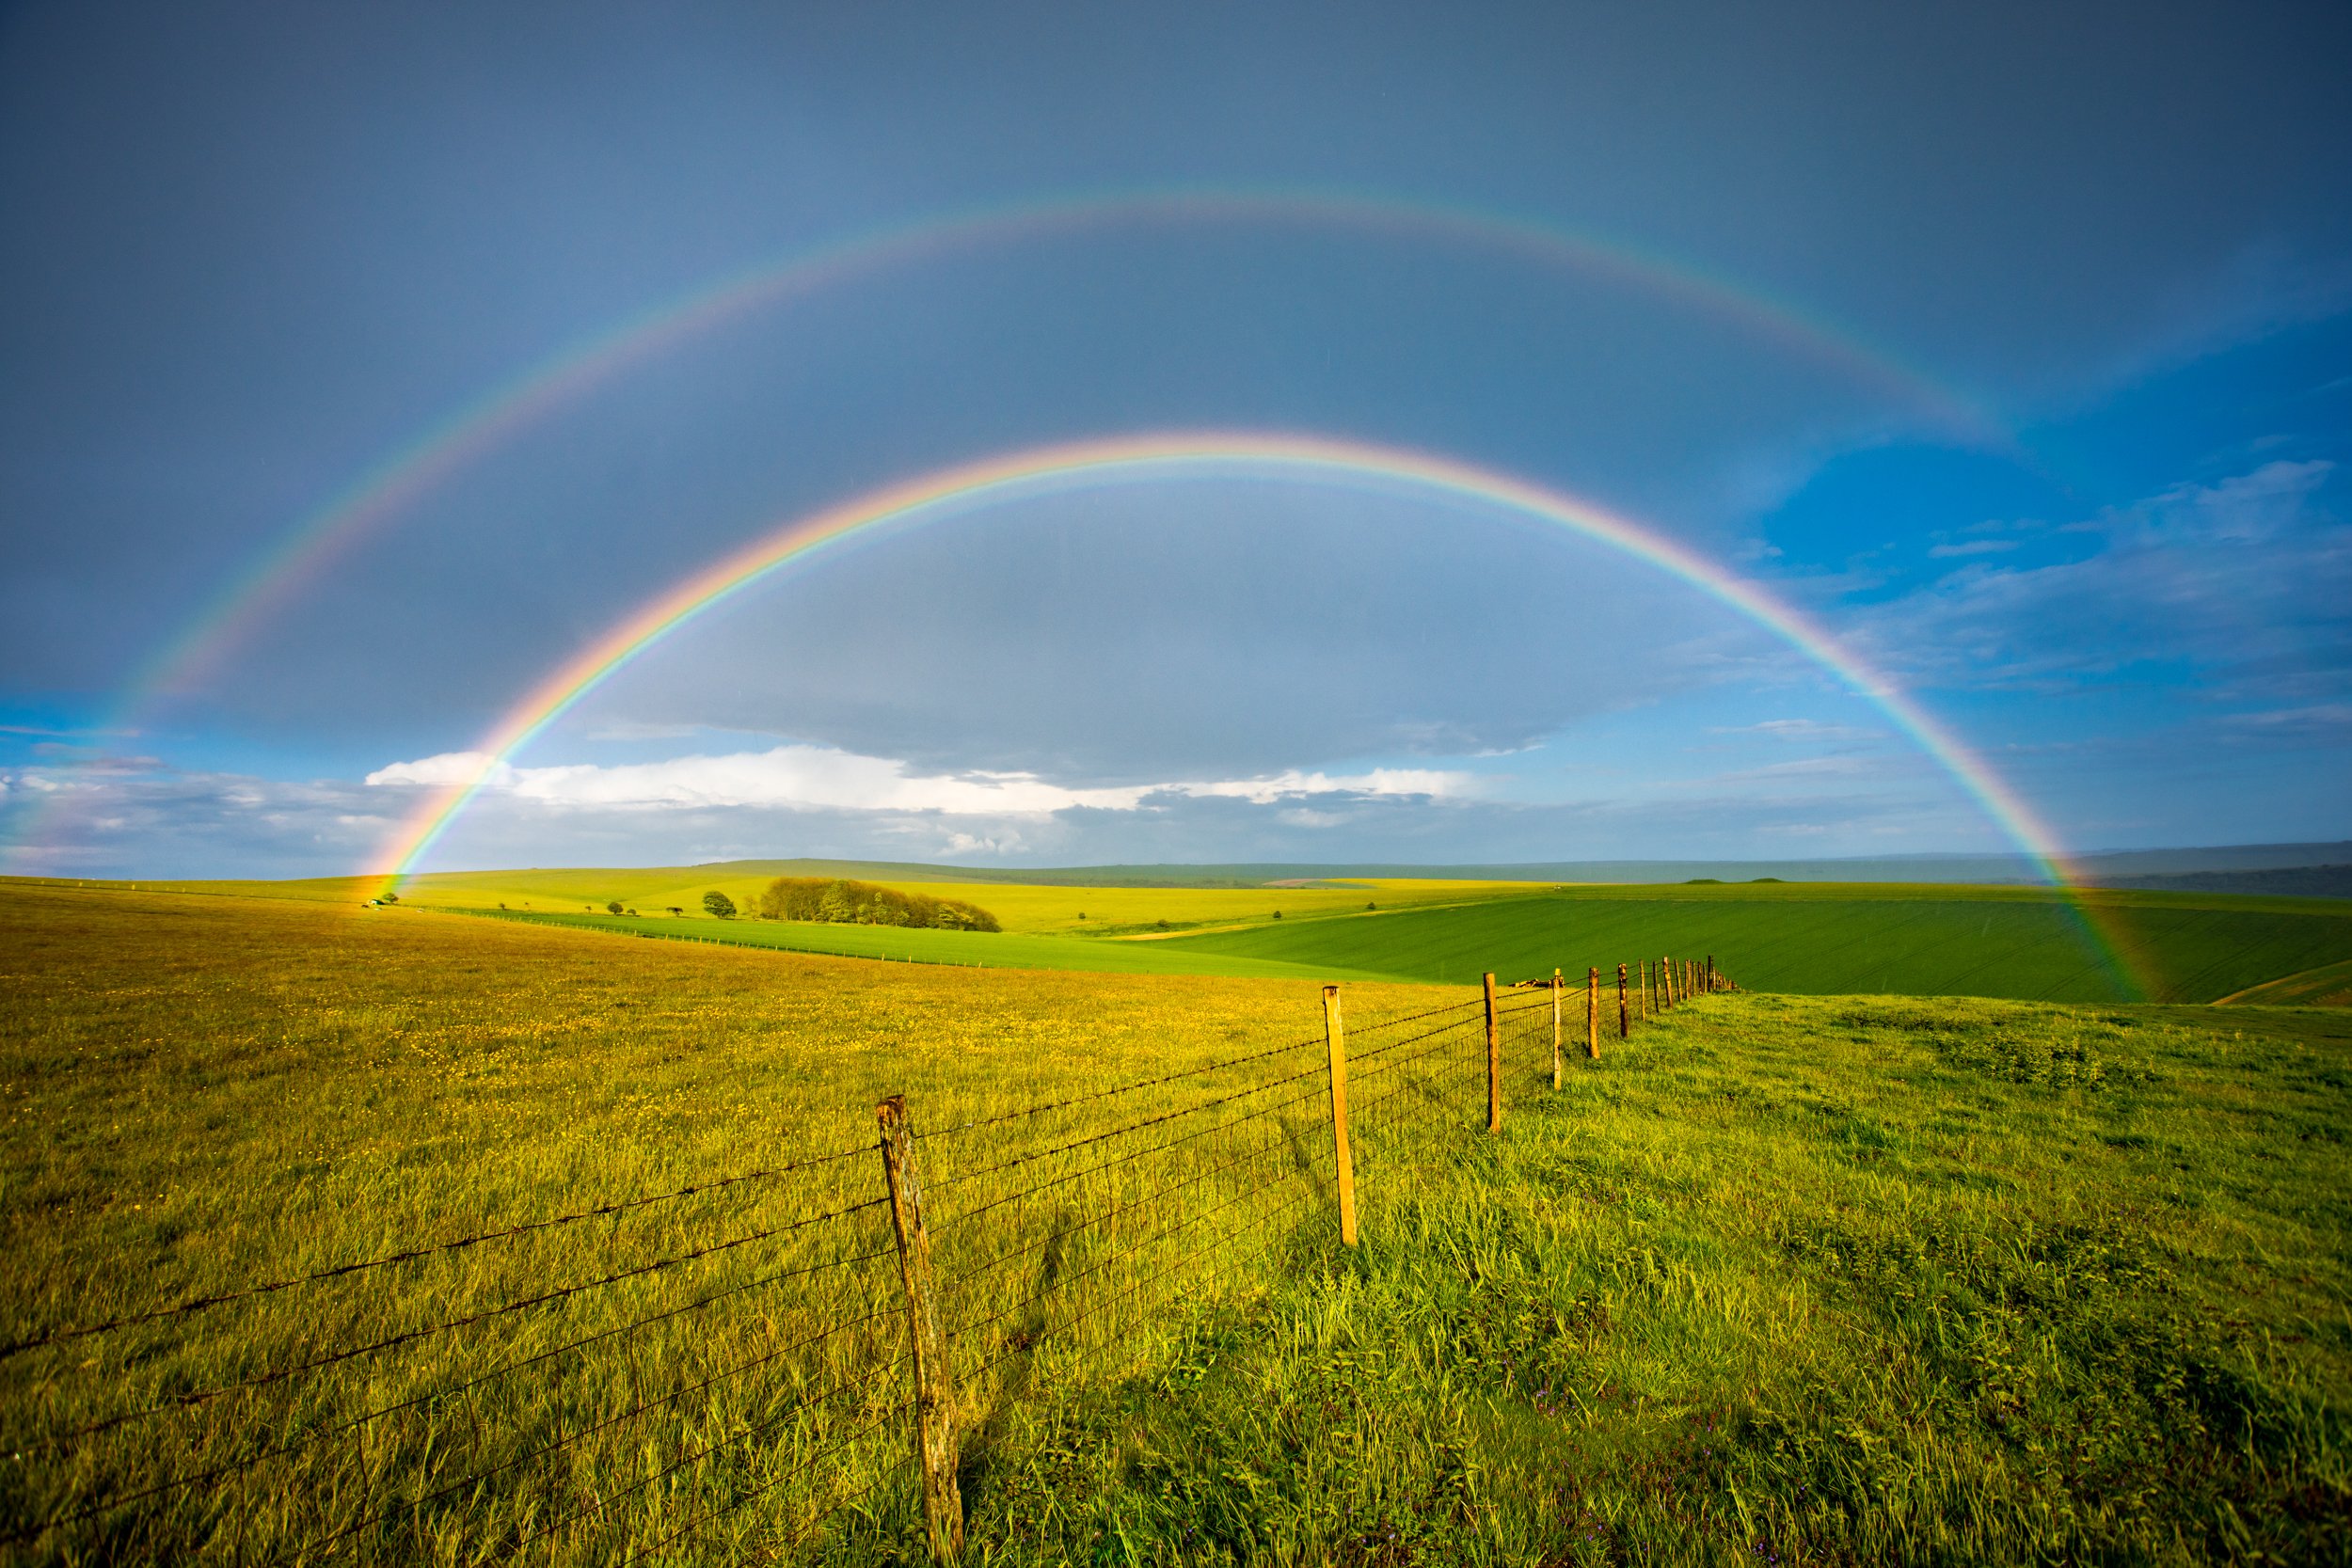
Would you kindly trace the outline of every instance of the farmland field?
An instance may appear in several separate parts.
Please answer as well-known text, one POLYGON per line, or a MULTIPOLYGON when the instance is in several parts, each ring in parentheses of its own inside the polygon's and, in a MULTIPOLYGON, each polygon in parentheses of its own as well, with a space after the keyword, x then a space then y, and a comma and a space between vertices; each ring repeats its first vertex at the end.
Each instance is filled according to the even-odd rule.
MULTIPOLYGON (((2351 1017, 2339 1010, 2091 1006, 1771 994, 1701 997, 1550 1081, 1547 1029, 1507 1036, 1502 1132, 1484 1133, 1483 1088, 1439 1055, 1409 1146, 1366 1113, 1361 1247, 1332 1235, 1317 993, 1302 980, 962 969, 869 962, 272 899, 55 890, 1 884, 1 1290, 14 1339, 459 1237, 480 1243, 7 1356, 0 1533, 24 1561, 353 1553, 373 1561, 608 1561, 672 1537, 661 1560, 723 1562, 781 1551, 826 1499, 850 1499, 803 1543, 834 1563, 908 1562, 922 1553, 887 1330, 897 1285, 873 1227, 872 1103, 904 1090, 947 1212, 941 1265, 976 1343, 1016 1304, 974 1256, 1069 1291, 1125 1252, 1065 1249, 1069 1207, 991 1209, 983 1164, 1012 1148, 988 1118, 1135 1085, 1104 1103, 1135 1119, 1181 1113, 1168 1074, 1232 1085, 1239 1055, 1302 1063, 1309 1099, 1267 1118, 1267 1193, 1202 1159, 1163 1206, 1272 1204, 1248 1250, 1212 1250, 1116 1332, 1023 1328, 1021 1372, 974 1371, 962 1488, 977 1560, 1397 1563, 1988 1560, 2337 1560, 2352 1522, 2351 1017), (797 1351, 816 1316, 855 1308, 882 1324, 797 1351), (435 1326, 578 1281, 581 1291, 444 1333, 435 1326), (267 1375, 389 1334, 418 1336, 306 1375, 267 1375), (812 1379, 854 1373, 848 1409, 816 1410, 812 1379), (103 1499, 214 1477, 111 1510, 103 1499), (865 1211, 803 1233, 810 1212, 865 1211)), ((1459 987, 1345 986, 1359 1025, 1461 1004, 1459 987)), ((1543 971, 1636 955, 1581 945, 1527 961, 1543 971)), ((1065 1189, 1125 1212, 1117 1171, 1065 1189)), ((1053 1115, 1057 1138, 1112 1119, 1085 1103, 1053 1115)), ((1726 942, 1717 956, 1751 987, 1756 969, 1726 942)))
MULTIPOLYGON (((1473 983, 1485 968, 1518 974, 1548 973, 1561 954, 1737 953, 1743 986, 1801 993, 1959 994, 2095 1003, 2130 998, 2129 990, 2079 916, 2055 895, 2032 889, 1813 884, 1548 890, 1505 900, 1352 917, 1298 921, 1174 938, 1169 946, 1439 982, 1473 983)), ((2122 933, 2126 950, 2138 956, 2159 1001, 2207 1002, 2279 977, 2352 958, 2352 909, 2337 901, 2099 892, 2077 895, 2122 933)))
POLYGON ((1352 971, 1327 971, 1295 962, 1182 949, 1165 942, 1128 942, 1036 935, 1019 932, 980 932, 798 921, 683 920, 644 916, 474 911, 469 912, 511 921, 661 939, 734 944, 787 951, 950 966, 1149 974, 1215 974, 1317 981, 1373 977, 1352 971))

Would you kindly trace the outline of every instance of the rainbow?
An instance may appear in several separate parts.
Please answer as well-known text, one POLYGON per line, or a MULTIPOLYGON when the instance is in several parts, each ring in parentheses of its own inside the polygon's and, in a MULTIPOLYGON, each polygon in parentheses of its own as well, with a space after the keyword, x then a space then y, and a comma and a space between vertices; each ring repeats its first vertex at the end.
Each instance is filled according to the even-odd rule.
POLYGON ((1178 188, 1083 194, 936 215, 849 237, 707 282, 568 345, 457 409, 407 446, 385 457, 301 520, 222 592, 127 683, 117 721, 134 719, 148 703, 196 685, 267 620, 364 539, 440 485, 546 419, 631 369, 734 321, 879 271, 981 248, 1116 226, 1218 223, 1301 226, 1460 244, 1632 288, 1716 317, 1795 356, 1822 365, 1971 440, 2006 445, 2010 440, 1972 401, 1814 313, 1653 250, 1518 216, 1365 193, 1327 190, 1178 188))
MULTIPOLYGON (((1665 535, 1563 492, 1443 456, 1316 436, 1202 432, 1127 436, 1025 450, 915 477, 787 523, 650 600, 542 681, 472 749, 479 759, 463 777, 430 793, 378 859, 388 891, 399 887, 508 760, 623 667, 691 620, 777 573, 869 529, 933 520, 977 506, 1043 493, 1152 479, 1263 474, 1394 488, 1477 499, 1603 544, 1668 573, 1775 634, 1867 698, 1954 779, 2053 885, 2071 889, 2074 882, 2057 837, 1998 774, 1915 701, 1796 608, 1665 535)), ((2144 994, 2143 968, 2126 959, 2122 932, 2099 921, 2097 910, 2076 897, 2074 904, 2096 945, 2128 987, 2144 994)))
MULTIPOLYGON (((642 364, 755 311, 777 308, 878 272, 980 249, 1123 226, 1224 224, 1286 225, 1466 245, 1619 285, 1708 314, 1781 350, 1851 379, 1972 442, 2013 451, 2014 440, 1968 398, 1805 309, 1654 250, 1523 216, 1365 192, 1319 188, 1175 187, 1077 193, 933 215, 846 237, 713 279, 575 341, 455 409, 406 445, 386 455, 290 528, 131 674, 99 727, 136 732, 164 700, 197 688, 277 614, 367 539, 436 490, 543 421, 642 364)), ((23 819, 16 841, 36 844, 72 796, 62 791, 23 819)))

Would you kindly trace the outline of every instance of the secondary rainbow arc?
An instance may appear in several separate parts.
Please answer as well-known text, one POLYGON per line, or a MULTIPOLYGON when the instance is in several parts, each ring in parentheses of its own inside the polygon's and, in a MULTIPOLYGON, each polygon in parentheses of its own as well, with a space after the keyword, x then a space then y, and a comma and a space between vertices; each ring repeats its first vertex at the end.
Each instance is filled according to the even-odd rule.
MULTIPOLYGON (((1184 432, 1120 436, 1025 450, 919 476, 787 522, 648 601, 540 682, 474 746, 479 762, 462 778, 429 793, 376 863, 389 888, 406 878, 514 754, 622 668, 683 625, 770 576, 866 529, 931 518, 1032 491, 1156 477, 1251 471, 1413 487, 1482 501, 1562 527, 1652 564, 1773 632, 1868 700, 1942 768, 2053 885, 2071 888, 2073 881, 2058 837, 1997 773, 1896 683, 1871 667, 1801 610, 1666 535, 1565 492, 1448 457, 1327 436, 1251 432, 1184 432)), ((2098 947, 2127 985, 2145 993, 2145 980, 2116 931, 2102 925, 2094 909, 2075 904, 2098 947)))
POLYGON ((1799 357, 1813 360, 1927 413, 1942 425, 1979 439, 2007 439, 1974 402, 1815 313, 1690 263, 1593 233, 1509 214, 1348 190, 1182 188, 1094 193, 948 214, 862 233, 705 283, 579 341, 475 399, 367 470, 295 526, 155 656, 126 688, 125 709, 195 680, 342 554, 432 489, 568 404, 675 346, 748 314, 878 270, 955 251, 1075 230, 1145 222, 1254 222, 1376 230, 1514 253, 1656 294, 1725 320, 1799 357))

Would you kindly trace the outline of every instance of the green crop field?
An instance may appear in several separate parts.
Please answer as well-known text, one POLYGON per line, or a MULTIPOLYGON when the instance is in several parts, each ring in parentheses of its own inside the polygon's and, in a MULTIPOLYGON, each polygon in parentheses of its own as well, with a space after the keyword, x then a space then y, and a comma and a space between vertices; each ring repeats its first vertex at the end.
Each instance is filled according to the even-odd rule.
POLYGON ((20 1561, 583 1561, 909 1563, 925 1556, 904 1416, 903 1314, 872 1146, 876 1098, 903 1090, 917 1124, 954 1365, 970 1561, 1518 1564, 1772 1561, 2340 1561, 2352 1530, 2352 1017, 2340 1009, 2126 1006, 1747 993, 1697 998, 1550 1079, 1548 998, 1506 997, 1501 1132, 1486 1132, 1479 1046, 1381 1075, 1432 1007, 1475 1025, 1474 990, 1347 984, 1362 1244, 1335 1236, 1318 993, 1304 981, 890 964, 274 898, 0 888, 1 1314, 10 1343, 458 1238, 468 1244, 0 1355, 0 1555, 20 1561), (1285 1096, 1203 1142, 1165 1132, 1202 1106, 1255 1104, 1256 1084, 1285 1096))
MULTIPOLYGON (((2129 999, 2134 993, 2080 915, 2058 895, 2032 889, 1813 884, 1565 889, 1444 908, 1295 921, 1175 938, 1168 945, 1197 951, 1449 983, 1471 983, 1486 968, 1514 978, 1633 957, 1714 953, 1750 989, 1820 994, 1947 994, 2090 1002, 2129 999)), ((2105 892, 2077 895, 2140 966, 2155 1000, 2208 1002, 2288 974, 2352 958, 2352 909, 2338 901, 2105 892)))

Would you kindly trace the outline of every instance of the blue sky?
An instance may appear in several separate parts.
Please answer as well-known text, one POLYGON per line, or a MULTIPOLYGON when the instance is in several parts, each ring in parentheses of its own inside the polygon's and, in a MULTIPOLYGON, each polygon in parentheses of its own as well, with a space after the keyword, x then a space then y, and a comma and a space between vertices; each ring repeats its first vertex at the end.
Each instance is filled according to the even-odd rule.
MULTIPOLYGON (((0 866, 65 875, 309 874, 356 869, 524 690, 634 607, 778 522, 906 477, 1043 442, 1200 427, 1308 432, 1447 454, 1591 498, 1734 568, 1812 615, 1952 727, 2075 849, 2352 837, 2352 26, 2338 6, 1196 8, 473 6, 18 6, 0 25, 0 866), (1491 214, 1580 237, 1623 264, 1577 267, 1439 223, 1344 224, 1297 213, 1104 219, 902 255, 652 354, 443 475, 167 697, 137 679, 331 496, 532 365, 730 275, 895 225, 1086 192, 1295 191, 1491 214)), ((520 755, 437 850, 439 864, 645 863, 790 853, 988 861, 1523 860, 1874 854, 2005 847, 1986 814, 1865 699, 1761 629, 1644 563, 1484 507, 1274 477, 1125 485, 977 508, 789 570, 649 653, 520 755)))

